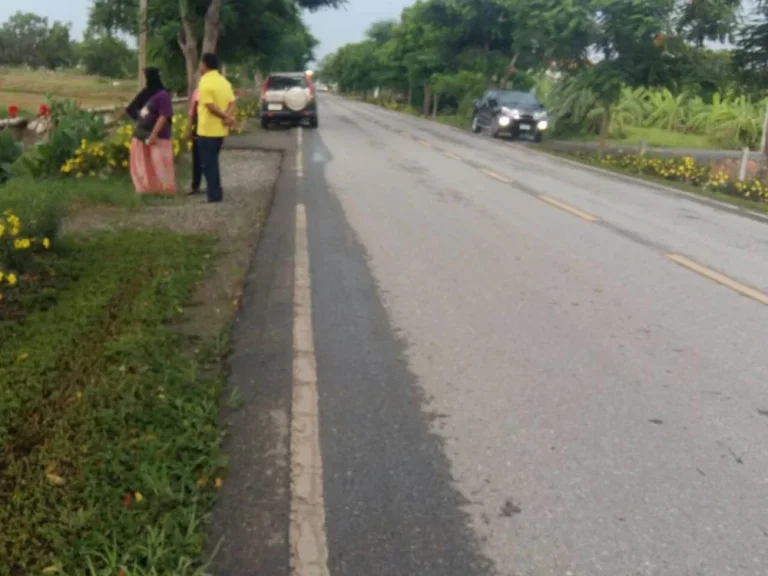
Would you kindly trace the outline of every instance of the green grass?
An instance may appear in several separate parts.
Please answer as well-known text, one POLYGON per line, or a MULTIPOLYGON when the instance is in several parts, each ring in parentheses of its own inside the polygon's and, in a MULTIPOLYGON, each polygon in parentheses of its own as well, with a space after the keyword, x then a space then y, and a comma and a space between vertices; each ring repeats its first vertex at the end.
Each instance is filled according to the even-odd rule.
POLYGON ((55 204, 62 207, 67 207, 73 204, 104 204, 131 207, 138 207, 141 203, 141 199, 135 192, 130 178, 126 176, 116 176, 107 179, 93 178, 76 179, 66 178, 38 179, 12 178, 0 187, 0 207, 8 206, 12 207, 34 203, 55 204))
MULTIPOLYGON (((606 141, 608 145, 631 145, 640 146, 644 140, 649 147, 672 148, 711 149, 718 148, 706 136, 693 134, 675 132, 657 128, 625 127, 623 137, 619 138, 612 137, 606 141)), ((579 134, 569 133, 567 134, 556 134, 551 137, 555 140, 566 141, 599 142, 599 137, 595 134, 579 134)))
POLYGON ((222 468, 217 399, 222 387, 221 378, 205 379, 201 374, 212 358, 170 328, 168 322, 182 315, 182 306, 203 272, 213 247, 212 239, 157 232, 132 231, 73 239, 48 257, 56 275, 44 298, 22 322, 0 322, 0 575, 35 574, 48 567, 62 574, 117 575, 122 569, 132 576, 199 574, 204 544, 204 524, 215 494, 214 480, 222 468))
POLYGON ((716 147, 706 136, 694 134, 675 132, 658 128, 625 127, 624 131, 625 135, 619 142, 623 143, 640 145, 645 140, 650 147, 675 148, 711 149, 716 147))

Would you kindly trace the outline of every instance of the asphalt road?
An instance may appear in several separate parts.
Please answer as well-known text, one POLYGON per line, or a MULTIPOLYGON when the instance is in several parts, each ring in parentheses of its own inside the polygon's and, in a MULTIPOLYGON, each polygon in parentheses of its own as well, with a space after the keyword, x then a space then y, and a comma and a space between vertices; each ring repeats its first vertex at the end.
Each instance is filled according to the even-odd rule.
POLYGON ((301 243, 292 223, 297 203, 306 214, 317 405, 328 571, 331 576, 684 576, 765 575, 768 561, 768 222, 726 208, 597 173, 512 145, 358 103, 323 96, 320 129, 270 134, 281 141, 296 138, 297 146, 286 155, 282 183, 236 329, 232 382, 244 388, 245 408, 234 421, 232 471, 217 514, 215 533, 223 538, 220 574, 288 575, 293 533, 288 525, 293 470, 290 461, 291 318, 296 338, 290 271, 301 243))

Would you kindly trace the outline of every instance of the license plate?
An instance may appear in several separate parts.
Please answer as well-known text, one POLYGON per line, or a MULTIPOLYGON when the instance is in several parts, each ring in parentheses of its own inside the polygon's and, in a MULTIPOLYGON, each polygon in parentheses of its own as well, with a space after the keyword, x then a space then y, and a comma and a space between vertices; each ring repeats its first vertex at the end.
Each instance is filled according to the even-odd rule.
POLYGON ((268 110, 272 110, 276 111, 277 110, 282 110, 283 107, 282 104, 268 104, 268 110))
POLYGON ((529 131, 531 128, 531 126, 527 124, 521 124, 520 123, 519 128, 521 131, 529 131))

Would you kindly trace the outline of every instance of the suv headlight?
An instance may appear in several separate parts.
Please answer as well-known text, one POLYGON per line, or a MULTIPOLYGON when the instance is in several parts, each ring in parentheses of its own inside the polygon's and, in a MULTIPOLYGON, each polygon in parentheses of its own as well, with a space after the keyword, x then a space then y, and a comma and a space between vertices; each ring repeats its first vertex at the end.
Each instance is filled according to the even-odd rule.
POLYGON ((507 116, 503 115, 499 117, 498 122, 500 126, 505 127, 509 125, 510 123, 510 118, 507 116))

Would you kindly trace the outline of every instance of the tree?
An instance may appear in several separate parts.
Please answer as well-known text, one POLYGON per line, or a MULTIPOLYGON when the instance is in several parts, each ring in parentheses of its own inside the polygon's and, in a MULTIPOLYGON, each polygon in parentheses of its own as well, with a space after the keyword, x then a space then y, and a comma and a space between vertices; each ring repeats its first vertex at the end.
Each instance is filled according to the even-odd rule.
MULTIPOLYGON (((293 64, 305 59, 316 43, 301 20, 300 9, 314 10, 342 5, 345 0, 226 0, 158 0, 149 3, 148 26, 152 33, 149 49, 150 56, 162 56, 164 68, 170 68, 167 73, 175 78, 183 71, 189 92, 195 87, 200 55, 205 52, 216 52, 225 61, 232 63, 249 62, 253 65, 265 66, 282 56, 293 64)), ((95 30, 102 30, 110 35, 120 32, 136 35, 138 29, 137 0, 96 0, 90 14, 90 25, 95 30)))
POLYGON ((38 68, 42 63, 43 48, 49 33, 49 28, 47 19, 32 13, 15 12, 3 25, 1 30, 3 50, 0 58, 3 64, 18 65, 27 65, 38 68))
POLYGON ((47 68, 53 70, 64 67, 71 66, 74 62, 74 53, 73 44, 70 37, 70 32, 71 26, 56 21, 50 28, 46 37, 41 44, 39 48, 40 52, 39 57, 41 64, 47 68))
POLYGON ((81 61, 86 70, 90 74, 113 78, 126 78, 132 76, 137 64, 137 54, 135 50, 130 49, 126 43, 119 38, 105 35, 99 36, 88 34, 79 48, 81 61))
POLYGON ((55 21, 50 27, 47 19, 32 13, 17 12, 8 19, 0 28, 0 64, 20 66, 25 65, 35 68, 42 67, 54 69, 74 64, 73 44, 70 38, 70 25, 55 21))
POLYGON ((741 5, 741 0, 689 0, 683 5, 677 27, 678 32, 699 47, 703 47, 706 40, 725 42, 732 39, 738 23, 737 13, 741 5))

